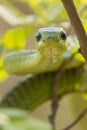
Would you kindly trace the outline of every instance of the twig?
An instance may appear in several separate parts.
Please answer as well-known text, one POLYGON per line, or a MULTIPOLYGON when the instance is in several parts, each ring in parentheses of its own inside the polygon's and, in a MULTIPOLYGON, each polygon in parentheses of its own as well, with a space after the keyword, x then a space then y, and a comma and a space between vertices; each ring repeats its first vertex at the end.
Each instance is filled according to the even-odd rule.
POLYGON ((65 69, 67 66, 72 60, 75 54, 73 54, 70 58, 64 61, 61 66, 58 70, 58 71, 55 76, 53 81, 52 92, 52 105, 51 103, 52 111, 50 117, 49 115, 49 120, 52 125, 53 129, 54 130, 55 130, 55 122, 54 122, 56 114, 58 108, 58 104, 59 96, 58 98, 56 91, 57 93, 57 87, 61 77, 62 77, 63 74, 65 69))
POLYGON ((58 83, 60 79, 63 74, 64 70, 64 66, 65 62, 63 62, 59 70, 56 74, 53 81, 52 92, 52 102, 51 106, 52 110, 50 117, 49 115, 49 120, 52 125, 53 129, 54 130, 55 130, 55 122, 54 122, 57 110, 58 106, 58 101, 59 99, 56 92, 58 84, 58 83))
POLYGON ((74 122, 73 122, 67 127, 61 130, 69 130, 73 127, 85 116, 87 112, 87 108, 85 108, 77 118, 74 122))
POLYGON ((74 4, 73 0, 61 0, 65 8, 70 19, 72 25, 76 33, 77 37, 79 41, 80 47, 83 55, 86 60, 87 60, 87 38, 86 33, 84 29, 81 21, 76 9, 74 4))
MULTIPOLYGON (((61 0, 64 5, 65 8, 69 16, 71 23, 72 24, 75 31, 80 44, 81 51, 86 60, 87 60, 87 38, 86 33, 84 29, 79 16, 76 9, 74 4, 73 1, 74 0, 61 0)), ((50 121, 53 126, 53 130, 55 130, 54 119, 55 119, 56 111, 58 106, 57 101, 58 103, 58 98, 56 92, 57 87, 60 79, 68 62, 65 61, 61 66, 59 70, 55 76, 53 84, 53 88, 52 99, 52 112, 49 119, 50 121)))

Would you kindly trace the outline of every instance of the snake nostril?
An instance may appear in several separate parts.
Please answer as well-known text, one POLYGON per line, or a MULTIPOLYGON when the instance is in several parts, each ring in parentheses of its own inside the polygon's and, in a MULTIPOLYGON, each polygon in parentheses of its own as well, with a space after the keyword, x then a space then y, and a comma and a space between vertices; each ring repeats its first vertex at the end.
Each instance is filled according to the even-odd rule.
POLYGON ((48 40, 52 40, 54 38, 51 36, 46 39, 48 40))

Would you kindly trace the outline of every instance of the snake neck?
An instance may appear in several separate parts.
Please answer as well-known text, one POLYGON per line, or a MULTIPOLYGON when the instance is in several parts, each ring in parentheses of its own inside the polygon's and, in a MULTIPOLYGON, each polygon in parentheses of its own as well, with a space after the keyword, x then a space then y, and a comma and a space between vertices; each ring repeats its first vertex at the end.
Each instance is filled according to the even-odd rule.
POLYGON ((61 64, 63 60, 63 58, 62 57, 54 56, 49 56, 45 55, 47 56, 41 54, 38 52, 37 51, 37 56, 39 61, 36 67, 37 68, 36 71, 40 70, 39 71, 40 73, 44 72, 48 72, 56 70, 61 64))

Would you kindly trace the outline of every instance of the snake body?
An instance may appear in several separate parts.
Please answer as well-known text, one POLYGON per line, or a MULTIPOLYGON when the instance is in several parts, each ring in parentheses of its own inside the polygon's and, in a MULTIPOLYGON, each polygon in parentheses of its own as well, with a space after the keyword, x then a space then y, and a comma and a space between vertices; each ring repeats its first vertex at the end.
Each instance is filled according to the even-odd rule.
MULTIPOLYGON (((39 29, 37 33, 36 34, 37 43, 36 46, 37 50, 31 51, 26 51, 14 52, 9 54, 5 57, 3 62, 5 70, 6 70, 8 74, 22 75, 23 74, 37 74, 39 75, 34 76, 19 84, 11 91, 5 96, 2 98, 1 105, 1 106, 20 107, 18 108, 28 109, 32 110, 33 109, 40 104, 45 101, 51 98, 51 94, 50 92, 52 85, 52 80, 56 72, 50 72, 57 70, 63 61, 70 57, 73 54, 67 50, 67 45, 65 42, 66 38, 66 34, 64 30, 62 28, 48 27, 49 28, 45 28, 39 29), (46 74, 39 74, 40 73, 44 73, 47 72, 46 74), (68 54, 68 55, 65 54, 69 53, 68 54)), ((75 62, 72 62, 70 66, 70 69, 66 70, 60 81, 57 94, 63 96, 60 94, 62 94, 77 90, 76 89, 76 85, 79 84, 82 74, 83 68, 79 69, 80 66, 78 66, 80 62, 82 65, 81 61, 77 61, 75 65, 75 62), (74 65, 74 70, 73 68, 74 65), (78 67, 76 68, 77 65, 78 67), (72 79, 73 77, 73 81, 72 79)))
POLYGON ((45 28, 39 29, 37 33, 36 32, 37 45, 36 43, 37 50, 33 51, 26 51, 14 52, 7 55, 4 59, 4 62, 3 60, 5 70, 10 74, 17 74, 15 75, 28 74, 33 73, 33 74, 37 73, 53 71, 59 67, 57 66, 60 66, 62 61, 64 60, 64 56, 62 55, 63 53, 66 49, 66 45, 65 41, 66 39, 66 35, 65 31, 61 28, 47 27, 49 28, 45 28))
MULTIPOLYGON (((14 86, 14 88, 10 90, 8 90, 7 94, 2 98, 0 106, 3 107, 7 107, 18 108, 26 110, 28 110, 32 111, 43 103, 51 99, 51 92, 52 88, 53 80, 55 76, 56 72, 50 72, 48 73, 38 74, 25 80, 14 86)), ((78 67, 78 68, 67 69, 64 73, 59 83, 58 82, 57 93, 58 97, 60 98, 66 94, 70 93, 78 91, 77 90, 77 86, 81 85, 82 77, 83 77, 82 73, 86 72, 85 71, 82 67, 78 67), (73 77, 73 81, 72 83, 72 79, 73 77)))

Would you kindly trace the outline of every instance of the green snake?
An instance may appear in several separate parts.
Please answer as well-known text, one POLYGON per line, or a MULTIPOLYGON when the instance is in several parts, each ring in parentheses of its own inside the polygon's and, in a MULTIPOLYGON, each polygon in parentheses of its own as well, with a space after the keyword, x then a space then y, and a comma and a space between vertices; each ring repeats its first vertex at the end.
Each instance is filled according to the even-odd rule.
MULTIPOLYGON (((17 107, 25 109, 29 109, 31 110, 38 106, 38 105, 51 98, 51 95, 50 90, 52 86, 52 80, 56 72, 55 71, 60 67, 64 60, 68 59, 71 55, 72 57, 72 51, 68 49, 68 46, 66 42, 65 43, 66 38, 66 34, 64 30, 62 28, 52 27, 48 27, 46 28, 42 28, 37 31, 36 35, 36 39, 37 41, 36 46, 37 50, 32 51, 28 51, 24 50, 23 51, 15 52, 9 54, 5 57, 3 62, 5 70, 6 70, 8 74, 20 75, 29 74, 37 74, 37 75, 28 79, 22 83, 21 83, 18 85, 4 97, 2 99, 1 106, 6 106, 17 107)), ((66 70, 61 80, 58 88, 59 90, 57 93, 60 95, 66 92, 67 90, 67 93, 76 90, 75 86, 81 81, 80 78, 80 77, 82 74, 83 68, 79 65, 84 63, 74 57, 70 64, 68 65, 66 70), (63 89, 67 87, 65 86, 68 86, 67 89, 63 89), (72 80, 72 76, 73 78, 73 83, 72 80), (72 88, 72 89, 69 88, 73 87, 72 88), (77 71, 78 69, 78 73, 77 71)))
MULTIPOLYGON (((57 69, 61 64, 65 58, 65 54, 64 53, 68 51, 67 48, 67 44, 65 42, 66 38, 66 34, 64 30, 61 28, 51 27, 47 27, 49 28, 43 28, 39 29, 37 33, 36 32, 36 37, 37 41, 36 46, 37 50, 31 51, 26 51, 26 50, 19 52, 14 52, 7 55, 4 59, 4 67, 6 71, 10 74, 22 75, 23 74, 33 74, 37 73, 53 71, 57 69)), ((69 53, 68 56, 69 58, 69 53)), ((66 57, 67 59, 67 56, 66 57)))

